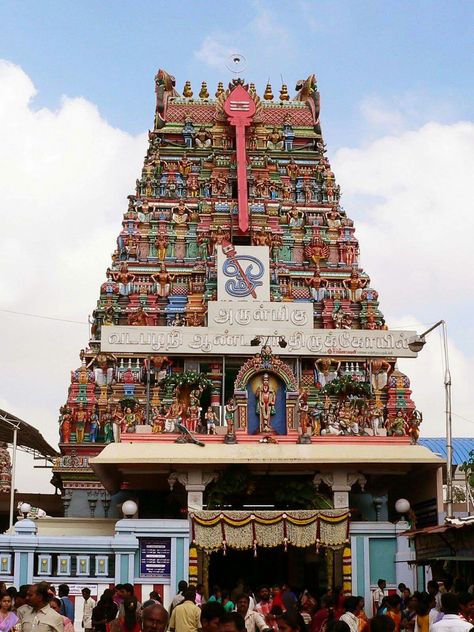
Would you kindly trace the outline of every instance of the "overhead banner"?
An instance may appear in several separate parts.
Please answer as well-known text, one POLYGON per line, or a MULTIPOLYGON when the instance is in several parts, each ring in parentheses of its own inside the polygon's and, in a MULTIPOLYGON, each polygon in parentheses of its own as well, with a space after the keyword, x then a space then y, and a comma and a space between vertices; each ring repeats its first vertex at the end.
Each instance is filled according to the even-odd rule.
POLYGON ((101 332, 101 350, 105 352, 149 354, 163 353, 167 354, 194 355, 198 354, 217 355, 227 354, 247 356, 258 352, 263 342, 271 347, 273 352, 282 356, 291 356, 312 355, 317 356, 398 357, 405 358, 416 357, 417 354, 408 348, 408 341, 417 334, 411 331, 318 329, 292 330, 285 328, 263 326, 259 328, 249 326, 245 328, 245 333, 237 327, 229 326, 228 331, 218 331, 214 328, 196 327, 103 326, 101 332), (257 336, 261 337, 257 347, 250 343, 257 336))

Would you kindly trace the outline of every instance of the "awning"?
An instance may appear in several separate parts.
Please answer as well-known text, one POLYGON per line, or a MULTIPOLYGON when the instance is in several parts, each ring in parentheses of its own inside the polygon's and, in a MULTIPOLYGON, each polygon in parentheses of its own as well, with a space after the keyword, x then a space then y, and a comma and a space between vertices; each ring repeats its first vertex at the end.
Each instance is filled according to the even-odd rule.
POLYGON ((347 545, 349 534, 349 521, 350 513, 346 510, 328 510, 320 511, 314 510, 268 511, 251 512, 245 511, 207 511, 195 511, 190 516, 192 524, 192 539, 194 544, 208 552, 227 548, 242 549, 253 549, 257 552, 258 547, 269 547, 284 546, 285 550, 288 546, 303 547, 313 546, 337 549, 347 545))
POLYGON ((426 563, 437 560, 449 560, 470 561, 474 561, 474 520, 459 521, 455 519, 454 522, 446 522, 445 524, 428 527, 422 529, 404 532, 409 537, 413 537, 415 541, 416 558, 416 562, 420 564, 426 563))
POLYGON ((14 427, 18 427, 17 443, 18 447, 23 449, 28 452, 39 454, 44 457, 53 457, 58 456, 58 452, 48 443, 37 429, 14 415, 4 410, 0 409, 0 442, 11 444, 13 441, 14 427))

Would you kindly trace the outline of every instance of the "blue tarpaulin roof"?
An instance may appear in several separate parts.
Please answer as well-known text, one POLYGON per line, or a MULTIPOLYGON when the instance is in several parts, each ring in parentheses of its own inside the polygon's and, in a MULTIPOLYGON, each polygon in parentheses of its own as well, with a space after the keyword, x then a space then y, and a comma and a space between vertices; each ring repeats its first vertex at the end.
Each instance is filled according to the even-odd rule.
MULTIPOLYGON (((452 439, 453 453, 453 465, 460 465, 469 459, 469 452, 474 450, 474 438, 456 438, 458 437, 452 439)), ((421 437, 418 442, 420 444, 426 447, 436 454, 438 454, 444 458, 446 458, 446 439, 442 437, 434 438, 429 438, 421 437)))

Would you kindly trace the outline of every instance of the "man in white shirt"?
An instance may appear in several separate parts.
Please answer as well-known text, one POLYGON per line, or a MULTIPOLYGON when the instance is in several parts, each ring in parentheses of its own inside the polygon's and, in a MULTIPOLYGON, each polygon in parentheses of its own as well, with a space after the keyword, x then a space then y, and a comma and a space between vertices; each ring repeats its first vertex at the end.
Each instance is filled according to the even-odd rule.
POLYGON ((355 613, 357 609, 359 601, 359 597, 352 596, 345 598, 344 603, 345 613, 341 616, 339 620, 346 622, 352 632, 358 632, 359 626, 359 620, 355 613))
POLYGON ((384 597, 388 595, 388 591, 386 591, 386 579, 378 579, 377 584, 377 588, 373 591, 372 595, 374 614, 374 616, 377 615, 377 612, 381 605, 384 597))
POLYGON ((85 632, 92 632, 92 611, 96 605, 95 601, 91 596, 91 592, 89 588, 86 587, 81 590, 84 599, 83 612, 82 623, 82 627, 85 632))
POLYGON ((242 594, 237 596, 236 605, 236 611, 243 617, 245 622, 246 632, 262 632, 269 629, 263 616, 261 614, 250 608, 250 597, 246 594, 242 594))
POLYGON ((431 626, 430 632, 467 632, 472 629, 473 625, 464 619, 459 615, 459 600, 456 594, 450 593, 443 593, 441 596, 441 607, 444 614, 443 618, 439 621, 431 626))

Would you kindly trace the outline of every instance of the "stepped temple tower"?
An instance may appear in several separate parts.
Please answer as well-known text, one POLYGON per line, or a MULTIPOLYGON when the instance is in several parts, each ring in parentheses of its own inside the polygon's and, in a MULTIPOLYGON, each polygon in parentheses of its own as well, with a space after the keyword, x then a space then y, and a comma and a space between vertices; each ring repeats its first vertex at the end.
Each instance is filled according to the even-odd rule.
POLYGON ((59 420, 61 455, 54 468, 67 516, 117 517, 125 499, 137 503, 136 521, 189 520, 190 576, 210 581, 237 565, 238 554, 254 553, 264 566, 268 546, 294 560, 286 576, 299 586, 301 569, 309 568, 318 581, 355 583, 350 547, 359 546, 359 566, 364 548, 355 541, 375 534, 380 540, 373 550, 373 562, 394 558, 396 550, 381 544, 393 537, 394 501, 408 497, 415 512, 430 507, 436 515, 436 472, 441 462, 417 443, 421 418, 412 399, 409 378, 397 369, 397 358, 416 357, 407 344, 415 332, 390 331, 381 312, 378 293, 359 264, 359 248, 354 225, 341 204, 341 192, 327 157, 320 124, 320 99, 315 74, 298 82, 292 96, 285 84, 277 91, 269 83, 260 97, 254 85, 238 79, 211 91, 204 81, 198 88, 187 81, 180 95, 173 76, 160 69, 155 78, 156 110, 143 167, 128 198, 111 263, 105 273, 93 319, 90 340, 80 355, 59 420))

